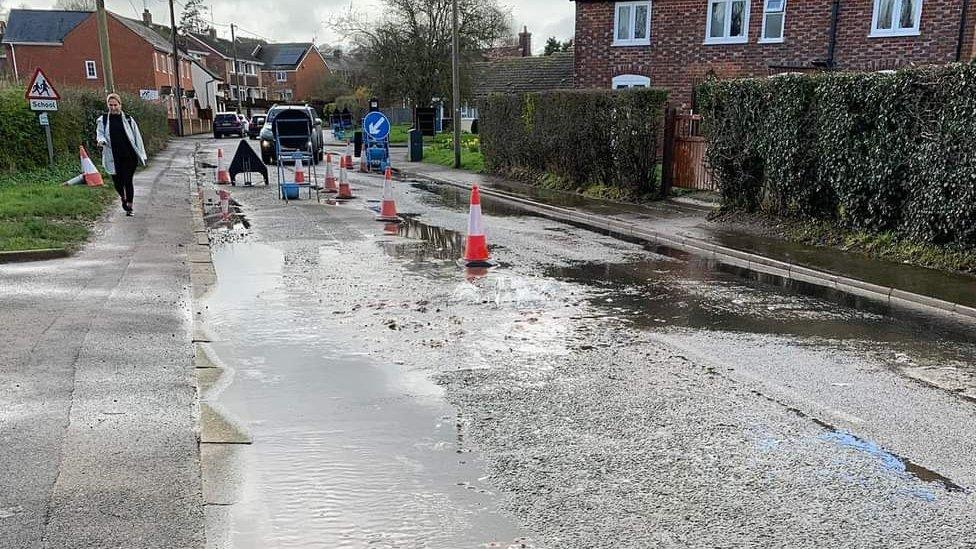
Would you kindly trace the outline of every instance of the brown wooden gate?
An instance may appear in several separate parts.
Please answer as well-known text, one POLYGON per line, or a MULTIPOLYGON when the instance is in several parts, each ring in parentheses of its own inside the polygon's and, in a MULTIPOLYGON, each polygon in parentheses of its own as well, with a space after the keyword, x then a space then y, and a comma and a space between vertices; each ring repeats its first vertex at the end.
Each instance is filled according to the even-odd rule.
POLYGON ((717 189, 706 162, 707 141, 701 134, 701 115, 693 114, 678 114, 674 108, 668 108, 665 126, 665 162, 670 164, 664 172, 664 176, 671 179, 665 182, 665 187, 676 187, 688 189, 713 191, 717 189))

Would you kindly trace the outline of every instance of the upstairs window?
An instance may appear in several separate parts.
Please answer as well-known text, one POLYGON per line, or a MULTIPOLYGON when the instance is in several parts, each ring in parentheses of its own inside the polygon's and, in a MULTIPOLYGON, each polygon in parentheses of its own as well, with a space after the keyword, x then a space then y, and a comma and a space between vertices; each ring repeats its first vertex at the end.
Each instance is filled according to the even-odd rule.
POLYGON ((762 31, 760 42, 773 43, 782 42, 784 35, 786 0, 764 0, 764 13, 762 31))
POLYGON ((872 24, 872 30, 870 36, 874 37, 889 36, 910 36, 920 34, 920 22, 923 0, 874 0, 874 10, 872 24))
POLYGON ((85 67, 86 75, 87 79, 97 79, 96 63, 92 60, 85 60, 85 67))
POLYGON ((287 82, 287 73, 283 71, 277 71, 276 74, 276 81, 279 82, 287 82))
POLYGON ((709 0, 708 6, 705 44, 719 44, 744 43, 748 41, 748 31, 750 4, 749 0, 709 0))
POLYGON ((632 1, 630 2, 616 2, 615 7, 614 40, 612 45, 619 46, 650 45, 651 1, 632 1))

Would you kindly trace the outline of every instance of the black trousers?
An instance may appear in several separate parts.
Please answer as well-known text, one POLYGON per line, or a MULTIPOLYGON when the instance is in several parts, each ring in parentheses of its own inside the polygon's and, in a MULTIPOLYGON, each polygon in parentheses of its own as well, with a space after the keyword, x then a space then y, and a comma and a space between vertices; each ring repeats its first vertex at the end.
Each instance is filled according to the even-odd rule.
POLYGON ((116 174, 112 175, 114 186, 120 198, 124 208, 128 210, 133 201, 134 196, 133 177, 136 170, 136 161, 130 161, 122 160, 116 162, 116 174))

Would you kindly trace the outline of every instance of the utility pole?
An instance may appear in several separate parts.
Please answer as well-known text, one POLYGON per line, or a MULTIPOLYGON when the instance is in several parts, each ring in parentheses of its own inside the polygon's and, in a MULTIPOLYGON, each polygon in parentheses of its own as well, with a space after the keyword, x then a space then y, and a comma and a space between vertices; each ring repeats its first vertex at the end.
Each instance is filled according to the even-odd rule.
POLYGON ((235 79, 237 83, 237 92, 238 114, 243 114, 242 101, 242 93, 240 77, 240 70, 238 66, 235 26, 232 22, 230 26, 232 38, 233 67, 234 69, 235 79))
POLYGON ((104 3, 104 0, 97 0, 97 6, 96 15, 98 31, 98 37, 102 60, 102 69, 106 93, 113 93, 115 90, 110 48, 107 21, 107 16, 104 3))
POLYGON ((175 85, 174 87, 175 99, 175 109, 177 136, 181 138, 184 134, 183 129, 183 103, 181 82, 180 58, 178 49, 177 32, 173 0, 169 0, 169 7, 171 18, 171 30, 173 49, 175 85))
POLYGON ((454 144, 454 169, 460 169, 461 165, 461 136, 460 103, 461 98, 460 87, 460 73, 459 28, 459 9, 457 0, 453 0, 452 33, 452 62, 453 84, 453 122, 454 144))

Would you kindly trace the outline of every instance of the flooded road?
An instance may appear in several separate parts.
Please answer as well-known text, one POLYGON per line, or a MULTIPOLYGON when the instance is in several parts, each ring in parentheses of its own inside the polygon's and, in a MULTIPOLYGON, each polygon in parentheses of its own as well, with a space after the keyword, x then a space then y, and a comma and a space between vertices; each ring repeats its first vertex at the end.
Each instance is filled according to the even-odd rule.
POLYGON ((202 304, 201 315, 212 339, 207 348, 226 370, 216 402, 229 420, 247 430, 254 444, 206 449, 221 473, 221 505, 211 547, 536 547, 891 546, 963 547, 974 538, 975 428, 976 347, 969 328, 909 314, 893 317, 866 304, 742 277, 701 259, 619 240, 521 213, 507 204, 483 198, 491 251, 500 266, 485 272, 459 269, 467 210, 465 193, 429 184, 397 184, 398 209, 411 215, 394 228, 375 221, 364 199, 379 197, 381 180, 356 174, 352 184, 362 199, 341 204, 277 201, 272 186, 231 189, 250 225, 212 231, 218 285, 202 304))

